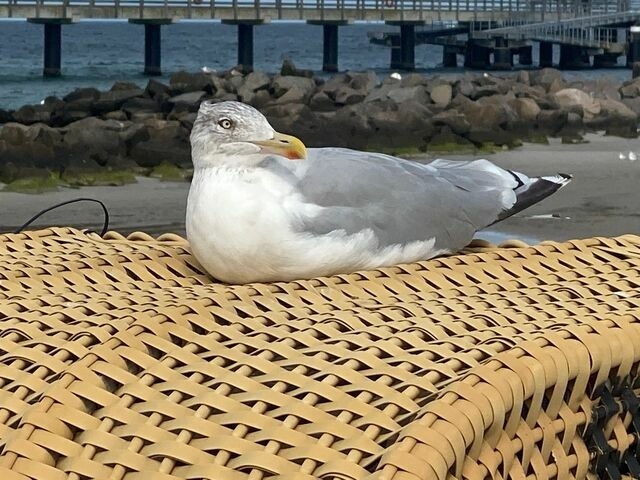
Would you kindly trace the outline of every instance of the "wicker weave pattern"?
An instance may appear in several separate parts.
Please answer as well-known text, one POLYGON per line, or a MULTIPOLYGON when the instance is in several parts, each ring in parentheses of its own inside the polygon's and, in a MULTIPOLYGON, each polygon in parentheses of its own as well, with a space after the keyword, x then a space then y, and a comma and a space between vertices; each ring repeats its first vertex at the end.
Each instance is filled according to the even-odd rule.
MULTIPOLYGON (((168 234, 156 240, 139 233, 127 239, 111 232, 106 239, 69 229, 58 228, 0 237, 0 479, 176 479, 341 478, 345 479, 520 478, 585 478, 591 457, 582 435, 590 419, 598 388, 607 382, 627 382, 635 388, 640 354, 640 238, 630 236, 501 249, 477 243, 466 255, 350 275, 271 285, 230 286, 212 283, 190 255, 185 240, 168 234)), ((611 418, 604 433, 615 448, 624 452, 637 442, 628 414, 611 418)))

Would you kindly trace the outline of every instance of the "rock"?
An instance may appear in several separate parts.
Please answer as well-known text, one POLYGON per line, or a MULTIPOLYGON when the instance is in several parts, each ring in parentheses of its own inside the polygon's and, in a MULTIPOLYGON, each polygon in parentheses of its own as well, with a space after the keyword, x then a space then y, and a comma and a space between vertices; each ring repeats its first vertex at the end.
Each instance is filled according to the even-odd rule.
POLYGON ((201 102, 206 96, 206 91, 193 91, 186 93, 182 94, 169 98, 167 102, 174 105, 174 108, 179 108, 181 107, 189 111, 197 111, 201 102))
POLYGON ((537 103, 533 100, 529 98, 517 98, 510 101, 509 104, 513 109, 521 122, 528 123, 535 125, 537 117, 541 110, 537 103))
POLYGON ((634 98, 640 96, 640 80, 638 81, 626 82, 620 87, 619 91, 622 98, 634 98))
MULTIPOLYGON (((123 104, 122 109, 130 118, 135 114, 144 113, 153 113, 160 112, 160 105, 154 100, 150 98, 144 97, 135 97, 128 100, 123 104)), ((122 120, 118 118, 117 120, 122 120)))
POLYGON ((105 113, 119 109, 127 100, 137 97, 142 97, 144 93, 143 89, 136 88, 138 89, 124 90, 117 90, 101 93, 100 97, 93 103, 93 110, 98 113, 105 113))
POLYGON ((461 79, 454 83, 454 91, 455 95, 461 94, 470 99, 473 94, 476 88, 472 81, 465 79, 461 79))
POLYGON ((279 98, 292 88, 296 87, 306 95, 310 97, 316 86, 314 80, 307 78, 291 76, 276 76, 273 81, 271 89, 272 89, 274 98, 279 98))
POLYGON ((18 122, 27 125, 40 122, 47 123, 51 120, 51 112, 46 109, 43 105, 26 105, 14 112, 13 117, 18 122))
POLYGON ((452 145, 457 145, 456 149, 464 149, 466 148, 470 150, 474 149, 474 144, 462 136, 456 134, 447 126, 443 126, 440 131, 434 134, 428 143, 427 150, 431 152, 435 152, 450 151, 452 145))
POLYGON ((573 88, 568 88, 557 91, 554 95, 560 106, 560 107, 568 112, 574 112, 580 114, 587 120, 596 116, 600 113, 600 104, 588 94, 580 90, 573 88))
POLYGON ((3 125, 0 129, 0 140, 12 145, 21 145, 33 141, 31 134, 32 130, 30 130, 28 126, 18 123, 11 122, 3 125))
POLYGON ((245 85, 241 85, 237 90, 237 95, 240 101, 245 103, 252 104, 255 97, 255 93, 253 89, 245 85))
POLYGON ((186 166, 190 165, 190 149, 187 133, 178 121, 154 120, 149 120, 144 124, 150 139, 134 144, 130 151, 130 154, 137 164, 143 167, 154 167, 164 162, 175 165, 186 166))
POLYGON ((531 83, 533 85, 539 85, 545 88, 547 92, 555 81, 557 85, 564 82, 562 73, 558 70, 553 68, 544 68, 537 71, 533 71, 530 73, 531 83))
POLYGON ((525 70, 519 70, 515 78, 516 82, 528 86, 531 84, 531 80, 530 76, 529 71, 525 70))
POLYGON ((250 90, 254 92, 261 89, 268 89, 271 83, 270 77, 266 74, 262 72, 251 72, 244 78, 243 87, 250 90))
POLYGON ((0 108, 0 124, 2 124, 14 121, 13 115, 11 111, 8 111, 0 108))
POLYGON ((326 112, 331 111, 335 111, 336 107, 332 99, 323 91, 319 91, 312 96, 309 102, 309 105, 312 110, 326 112))
POLYGON ((84 100, 88 99, 92 102, 96 100, 100 97, 101 92, 95 88, 80 88, 75 90, 63 97, 63 100, 68 103, 73 102, 80 100, 84 100))
POLYGON ((116 81, 112 86, 109 91, 126 91, 135 90, 140 88, 136 83, 123 81, 116 81))
POLYGON ((470 131, 471 126, 464 114, 461 113, 455 110, 448 110, 439 113, 433 116, 432 120, 435 126, 447 125, 452 131, 452 132, 458 135, 464 135, 470 131))
POLYGON ((166 85, 154 79, 150 79, 147 84, 145 91, 147 95, 154 99, 159 96, 165 96, 170 97, 171 95, 169 86, 166 85))
MULTIPOLYGON (((511 118, 507 111, 505 105, 494 103, 480 104, 475 102, 463 107, 459 107, 461 112, 465 115, 472 129, 478 128, 491 130, 506 126, 511 118)), ((516 117, 515 112, 508 112, 516 117)))
POLYGON ((404 87, 427 86, 428 80, 422 75, 418 73, 410 73, 402 76, 400 83, 400 87, 404 87))
POLYGON ((205 91, 209 93, 214 93, 212 86, 212 79, 215 75, 202 72, 190 73, 183 71, 179 71, 170 76, 170 88, 173 95, 177 95, 181 93, 200 91, 205 91))
POLYGON ((258 90, 254 95, 251 103, 254 107, 259 108, 264 106, 271 102, 272 98, 268 90, 258 90))
POLYGON ((415 102, 425 104, 429 102, 429 97, 424 87, 420 86, 413 87, 399 87, 393 88, 388 91, 386 96, 396 103, 415 102))
POLYGON ((638 115, 623 103, 618 101, 607 99, 601 99, 600 102, 602 120, 606 128, 607 134, 621 136, 630 138, 634 138, 638 136, 637 130, 638 120, 638 115))
POLYGON ((297 69, 293 61, 289 58, 285 58, 281 67, 280 76, 297 76, 302 77, 313 78, 313 71, 309 70, 305 70, 297 69))
POLYGON ((453 91, 452 86, 448 84, 442 84, 436 86, 431 89, 430 95, 432 102, 441 107, 446 108, 450 103, 452 99, 453 91))
POLYGON ((127 128, 127 123, 113 120, 102 120, 95 117, 89 117, 69 125, 64 129, 63 144, 71 151, 75 151, 77 155, 83 155, 94 158, 104 159, 108 156, 119 156, 126 152, 124 144, 121 140, 119 133, 127 128))
POLYGON ((538 127, 541 131, 549 133, 553 135, 558 133, 564 128, 568 121, 568 112, 564 110, 543 110, 538 114, 537 121, 538 127))
POLYGON ((500 85, 494 84, 488 84, 476 87, 475 87, 469 96, 469 98, 473 100, 477 100, 484 97, 506 94, 509 90, 500 85))
POLYGON ((296 86, 294 86, 288 90, 281 96, 276 99, 273 103, 280 105, 290 103, 302 104, 306 103, 307 97, 307 93, 303 90, 296 86))
POLYGON ((620 101, 625 105, 637 115, 640 116, 640 97, 635 97, 633 98, 624 98, 620 101))
POLYGON ((343 73, 341 74, 337 74, 333 76, 326 82, 319 87, 318 90, 327 94, 331 99, 335 99, 336 93, 339 89, 349 85, 351 81, 351 77, 347 76, 347 74, 343 73))
POLYGON ((335 105, 351 105, 355 104, 360 103, 364 100, 366 95, 364 90, 357 90, 347 86, 342 86, 342 88, 338 89, 335 95, 335 105))
POLYGON ((365 72, 348 72, 347 75, 349 87, 356 91, 361 92, 365 96, 369 94, 379 83, 377 76, 374 72, 370 71, 365 72))

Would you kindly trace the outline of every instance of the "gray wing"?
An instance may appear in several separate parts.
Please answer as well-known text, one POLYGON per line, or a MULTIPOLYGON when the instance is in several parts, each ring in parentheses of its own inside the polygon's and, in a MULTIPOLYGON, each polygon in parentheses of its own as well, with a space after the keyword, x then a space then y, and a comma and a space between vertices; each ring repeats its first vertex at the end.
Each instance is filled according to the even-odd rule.
MULTIPOLYGON (((300 219, 300 229, 316 234, 325 234, 339 229, 351 234, 368 228, 373 230, 382 246, 436 238, 436 248, 456 250, 465 246, 476 231, 494 222, 502 211, 512 206, 516 199, 513 189, 519 184, 512 175, 487 161, 455 162, 440 160, 424 165, 386 155, 335 148, 309 149, 308 159, 292 172, 299 191, 308 202, 325 207, 319 215, 300 219)), ((280 163, 274 163, 270 169, 282 176, 291 174, 284 174, 280 163)))

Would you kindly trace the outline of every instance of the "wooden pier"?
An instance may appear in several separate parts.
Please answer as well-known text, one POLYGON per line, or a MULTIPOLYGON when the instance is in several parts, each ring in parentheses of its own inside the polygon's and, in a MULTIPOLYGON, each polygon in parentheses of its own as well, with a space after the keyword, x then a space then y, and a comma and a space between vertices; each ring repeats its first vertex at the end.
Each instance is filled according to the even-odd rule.
MULTIPOLYGON (((126 19, 133 24, 143 25, 145 29, 145 73, 149 75, 161 74, 161 27, 183 19, 198 20, 217 20, 238 26, 238 63, 248 70, 253 67, 253 37, 254 27, 273 21, 286 20, 306 21, 310 25, 322 26, 324 35, 323 70, 335 72, 338 68, 338 28, 356 21, 379 21, 398 27, 399 31, 392 49, 392 66, 411 71, 415 66, 416 29, 434 22, 455 22, 458 27, 469 31, 468 58, 482 59, 486 58, 487 41, 507 65, 509 55, 501 49, 513 50, 512 46, 527 39, 512 38, 526 30, 529 40, 563 43, 563 38, 537 37, 535 26, 561 22, 570 22, 580 18, 599 16, 626 15, 622 23, 627 26, 640 22, 640 0, 0 0, 0 18, 23 18, 30 22, 44 25, 44 76, 60 75, 62 58, 61 38, 63 25, 70 25, 81 19, 126 19)), ((453 44, 445 49, 443 61, 450 66, 455 63, 456 51, 453 44)), ((602 32, 596 32, 593 38, 601 41, 602 32)), ((596 28, 605 28, 608 24, 599 24, 596 28)))

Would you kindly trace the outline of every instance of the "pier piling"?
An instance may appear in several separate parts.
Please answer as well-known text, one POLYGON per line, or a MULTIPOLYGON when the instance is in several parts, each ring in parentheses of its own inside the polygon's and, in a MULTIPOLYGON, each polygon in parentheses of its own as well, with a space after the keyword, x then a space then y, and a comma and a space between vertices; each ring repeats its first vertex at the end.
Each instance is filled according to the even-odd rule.
POLYGON ((442 63, 444 68, 453 68, 457 67, 457 51, 455 47, 448 46, 444 45, 443 48, 443 58, 442 63))
POLYGON ((533 55, 532 51, 533 49, 531 45, 527 45, 519 48, 518 53, 519 56, 518 61, 519 64, 525 66, 529 66, 533 64, 533 55))
POLYGON ((549 68, 553 67, 553 43, 547 42, 541 41, 543 42, 539 42, 539 68, 549 68))
POLYGON ((306 22, 311 25, 318 25, 323 27, 323 63, 322 70, 326 72, 338 72, 338 64, 339 26, 348 25, 349 22, 345 20, 321 20, 319 21, 313 20, 306 22))
POLYGON ((66 18, 30 18, 26 21, 36 24, 42 24, 44 28, 44 53, 43 57, 44 63, 43 72, 43 76, 48 77, 56 77, 61 75, 62 32, 62 25, 72 23, 72 19, 66 18))
POLYGON ((157 76, 162 74, 161 69, 161 26, 170 24, 174 21, 168 18, 142 19, 134 18, 136 19, 128 19, 131 24, 144 25, 145 33, 145 59, 144 74, 150 76, 157 76))
POLYGON ((237 47, 238 59, 237 64, 243 68, 246 72, 252 71, 254 62, 254 25, 262 25, 266 21, 257 19, 255 20, 222 20, 223 24, 237 25, 237 47))
POLYGON ((415 25, 411 24, 404 24, 399 27, 401 32, 400 39, 400 65, 403 70, 411 71, 415 69, 415 25))
POLYGON ((338 25, 334 24, 323 24, 323 71, 328 72, 338 72, 338 25))
POLYGON ((506 41, 504 37, 495 37, 494 59, 493 68, 503 70, 511 70, 513 66, 513 56, 511 50, 507 45, 506 41))
POLYGON ((480 69, 486 69, 490 63, 490 49, 482 46, 473 40, 469 40, 466 45, 465 60, 464 66, 467 68, 480 69))
POLYGON ((640 26, 631 26, 630 29, 629 41, 627 53, 627 66, 631 67, 636 62, 640 62, 640 26))

